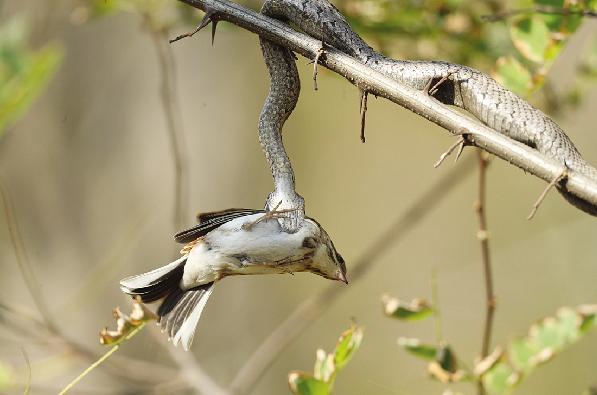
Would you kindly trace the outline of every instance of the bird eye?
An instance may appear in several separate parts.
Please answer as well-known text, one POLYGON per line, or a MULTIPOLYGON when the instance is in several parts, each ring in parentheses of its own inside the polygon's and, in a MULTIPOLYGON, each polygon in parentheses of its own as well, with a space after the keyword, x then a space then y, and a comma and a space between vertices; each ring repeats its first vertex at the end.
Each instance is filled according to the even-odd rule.
POLYGON ((345 261, 341 255, 340 254, 336 252, 336 254, 337 262, 338 262, 343 273, 346 273, 346 268, 345 261))

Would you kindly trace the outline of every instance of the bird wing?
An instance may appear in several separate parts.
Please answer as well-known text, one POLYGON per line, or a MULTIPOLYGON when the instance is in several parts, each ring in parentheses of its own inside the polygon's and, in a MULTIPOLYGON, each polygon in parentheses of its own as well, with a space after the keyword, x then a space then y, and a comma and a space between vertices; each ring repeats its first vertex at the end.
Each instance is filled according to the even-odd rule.
POLYGON ((262 210, 234 208, 220 211, 203 213, 199 214, 197 217, 199 224, 178 233, 174 236, 176 242, 185 244, 205 235, 223 224, 240 217, 266 212, 262 210))

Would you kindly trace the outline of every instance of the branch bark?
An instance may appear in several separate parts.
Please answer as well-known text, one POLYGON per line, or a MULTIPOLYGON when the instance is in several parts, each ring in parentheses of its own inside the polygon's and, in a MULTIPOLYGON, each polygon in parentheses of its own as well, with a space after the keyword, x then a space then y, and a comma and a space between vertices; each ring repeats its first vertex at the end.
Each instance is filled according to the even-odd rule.
MULTIPOLYGON (((360 89, 385 98, 410 110, 456 135, 461 135, 464 131, 470 138, 470 144, 483 149, 537 177, 549 182, 559 176, 565 169, 563 165, 522 144, 515 141, 439 102, 425 93, 404 85, 372 69, 340 51, 330 48, 319 59, 319 64, 341 75, 360 89)), ((219 21, 227 21, 266 38, 310 59, 314 59, 321 48, 321 41, 304 34, 279 21, 270 18, 232 2, 224 0, 177 0, 199 9, 214 12, 219 21)), ((567 190, 590 203, 597 205, 597 181, 577 173, 571 173, 565 186, 567 190)))

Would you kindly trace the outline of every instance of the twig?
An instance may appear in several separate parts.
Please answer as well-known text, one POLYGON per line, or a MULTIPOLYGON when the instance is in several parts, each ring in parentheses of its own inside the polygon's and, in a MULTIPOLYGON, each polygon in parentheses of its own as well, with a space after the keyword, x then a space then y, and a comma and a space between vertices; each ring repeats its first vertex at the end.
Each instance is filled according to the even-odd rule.
MULTIPOLYGON (((103 355, 96 361, 88 367, 62 390, 58 395, 64 395, 69 391, 88 374, 105 361, 120 348, 121 343, 115 345, 103 355)), ((138 327, 134 329, 125 337, 123 341, 129 340, 137 334, 146 324, 146 322, 142 322, 138 327)))
MULTIPOLYGON (((255 384, 287 346, 301 334, 305 329, 322 315, 344 292, 344 288, 332 283, 316 294, 311 296, 302 302, 257 348, 247 360, 232 381, 229 388, 230 392, 234 394, 242 394, 253 388, 255 384)), ((447 174, 420 197, 414 204, 398 217, 391 227, 369 246, 351 268, 351 283, 353 284, 363 278, 373 267, 380 262, 379 258, 391 248, 395 248, 402 238, 408 234, 422 219, 431 214, 433 210, 456 186, 460 184, 473 169, 472 161, 464 160, 447 174)))
MULTIPOLYGON (((483 274, 485 282, 486 300, 486 309, 485 320, 482 339, 481 354, 480 359, 485 358, 489 353, 489 349, 491 342, 491 338, 494 314, 496 305, 494 291, 489 246, 489 240, 486 217, 486 178, 488 162, 488 158, 486 153, 479 149, 477 151, 479 168, 478 189, 478 195, 475 208, 478 218, 479 229, 477 235, 480 243, 483 268, 483 274)), ((485 389, 481 380, 478 381, 478 391, 479 395, 485 394, 485 389)))
POLYGON ((551 189, 556 185, 566 180, 569 174, 566 167, 562 172, 547 185, 534 204, 530 213, 527 218, 527 220, 531 220, 544 200, 546 196, 550 189, 551 189))
POLYGON ((315 57, 313 61, 313 76, 314 90, 317 91, 318 89, 317 81, 318 69, 318 63, 320 59, 320 58, 324 53, 325 51, 323 45, 323 40, 322 42, 322 46, 317 52, 315 57))
POLYGON ((212 38, 211 42, 213 47, 217 26, 218 21, 216 17, 216 12, 212 10, 207 8, 205 14, 203 18, 199 24, 193 31, 182 34, 174 38, 169 40, 170 45, 171 44, 178 41, 182 39, 191 37, 197 33, 205 27, 210 23, 212 24, 212 38))
POLYGON ((77 285, 65 302, 57 311, 64 312, 75 310, 79 306, 84 306, 99 294, 118 273, 116 271, 121 271, 123 263, 126 262, 127 255, 137 243, 141 237, 145 223, 150 217, 150 209, 141 210, 137 215, 121 237, 116 246, 107 249, 108 252, 105 257, 92 264, 85 277, 77 281, 77 285))
POLYGON ((25 349, 22 347, 20 348, 26 363, 27 374, 27 378, 25 387, 24 392, 23 390, 24 395, 29 395, 31 388, 31 379, 32 381, 31 366, 30 361, 25 349))
MULTIPOLYGON (((557 160, 549 158, 535 150, 511 139, 469 117, 442 104, 426 93, 403 84, 371 68, 348 55, 331 47, 326 49, 326 56, 320 59, 319 63, 325 67, 342 75, 357 87, 364 88, 370 93, 384 97, 420 115, 453 133, 464 128, 474 136, 470 143, 483 149, 499 157, 548 182, 554 179, 560 173, 561 165, 557 160)), ((223 0, 178 0, 199 9, 211 8, 218 12, 218 20, 225 20, 258 34, 273 42, 283 46, 312 60, 321 46, 321 41, 294 30, 284 23, 262 15, 232 2, 223 0)), ((597 205, 597 181, 576 172, 571 172, 565 189, 590 204, 597 205)))
POLYGON ((360 90, 361 94, 360 107, 361 121, 361 125, 360 134, 361 142, 364 143, 366 142, 365 134, 365 130, 366 116, 367 108, 368 92, 365 90, 360 90))
POLYGON ((457 147, 458 149, 457 153, 455 157, 455 163, 459 158, 467 141, 466 134, 461 134, 458 138, 445 152, 441 154, 439 158, 434 164, 434 168, 438 167, 442 164, 446 157, 450 155, 457 147))
MULTIPOLYGON (((99 357, 94 351, 90 350, 70 339, 65 335, 61 333, 56 333, 46 326, 45 322, 41 321, 34 315, 30 313, 24 308, 0 303, 0 309, 12 314, 30 321, 24 325, 18 325, 15 319, 4 319, 0 313, 0 320, 4 323, 5 327, 11 330, 16 334, 24 335, 37 340, 62 352, 66 350, 66 352, 73 353, 78 357, 85 359, 87 361, 94 361, 99 357)), ((128 357, 116 355, 108 361, 108 363, 102 366, 110 369, 110 372, 115 374, 119 377, 145 384, 151 384, 155 382, 162 382, 168 378, 175 375, 176 371, 167 366, 128 357)))
POLYGON ((8 229, 15 254, 19 270, 24 281, 28 291, 32 298, 36 307, 43 318, 45 325, 56 333, 57 329, 54 323, 49 310, 46 305, 43 297, 39 291, 39 283, 36 278, 35 273, 32 268, 29 260, 26 251, 19 228, 11 198, 9 193, 2 178, 0 178, 0 194, 2 197, 5 215, 8 229))
POLYGON ((589 9, 576 9, 556 7, 545 5, 536 5, 531 7, 508 10, 490 15, 483 15, 481 18, 486 21, 493 22, 505 19, 514 16, 522 14, 532 14, 536 13, 538 14, 559 15, 566 16, 570 15, 590 17, 597 17, 597 12, 589 9))
POLYGON ((159 31, 151 30, 151 34, 159 61, 161 78, 161 84, 160 93, 163 109, 167 124, 167 129, 170 140, 170 145, 175 171, 175 194, 174 225, 178 230, 183 226, 187 211, 189 190, 188 181, 187 156, 185 150, 186 145, 184 140, 184 133, 181 126, 181 122, 180 109, 178 103, 176 91, 176 81, 174 59, 170 47, 167 43, 167 35, 159 31))
POLYGON ((438 290, 437 267, 433 265, 431 272, 431 300, 433 311, 434 322, 435 330, 436 344, 440 344, 444 341, 442 333, 442 328, 441 313, 439 309, 439 294, 438 290))

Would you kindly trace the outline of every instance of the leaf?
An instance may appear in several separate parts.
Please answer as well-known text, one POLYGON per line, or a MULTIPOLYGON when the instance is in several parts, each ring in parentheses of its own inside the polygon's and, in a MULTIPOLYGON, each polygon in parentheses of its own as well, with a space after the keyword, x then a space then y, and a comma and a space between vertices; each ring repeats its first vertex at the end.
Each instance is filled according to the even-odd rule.
POLYGON ((349 329, 342 333, 339 339, 334 352, 334 363, 336 367, 336 371, 339 371, 345 367, 347 363, 351 360, 354 354, 358 350, 363 338, 363 328, 353 324, 349 329))
POLYGON ((134 330, 145 324, 146 322, 157 319, 156 315, 145 307, 141 302, 139 297, 133 301, 132 311, 130 315, 123 314, 118 307, 113 310, 113 315, 116 320, 117 327, 116 330, 109 330, 106 328, 100 331, 100 344, 105 345, 115 345, 126 339, 132 334, 134 330))
POLYGON ((308 373, 304 372, 294 371, 289 373, 289 378, 288 376, 290 390, 295 394, 302 395, 325 395, 329 394, 329 387, 327 383, 317 379, 308 373))
POLYGON ((443 383, 459 382, 469 377, 464 371, 459 369, 455 355, 452 350, 448 345, 441 345, 437 348, 437 352, 433 361, 428 364, 427 369, 431 376, 443 383))
POLYGON ((62 48, 56 45, 48 45, 36 51, 31 50, 26 47, 27 31, 26 25, 23 20, 16 18, 0 29, 0 136, 8 124, 16 119, 22 114, 45 87, 50 79, 54 74, 62 58, 62 48))
POLYGON ((490 369, 494 367, 499 361, 503 354, 503 351, 501 347, 496 347, 492 353, 484 358, 476 362, 473 371, 476 376, 481 376, 490 369))
POLYGON ((413 338, 409 338, 399 337, 398 340, 398 346, 404 349, 408 352, 420 358, 427 360, 434 360, 436 356, 438 351, 437 347, 430 345, 422 344, 419 339, 413 338))
POLYGON ((362 342, 363 332, 363 328, 353 324, 351 327, 342 333, 337 343, 333 353, 328 354, 322 349, 318 349, 316 353, 316 359, 314 369, 314 374, 296 371, 290 372, 288 378, 290 389, 295 394, 313 394, 315 395, 331 393, 337 374, 345 367, 352 358, 362 342))
POLYGON ((492 368, 489 374, 485 374, 482 378, 483 384, 487 392, 494 394, 507 394, 511 392, 513 387, 519 380, 519 375, 506 363, 500 362, 492 368))
POLYGON ((509 346, 507 355, 502 356, 499 362, 494 365, 484 373, 480 374, 488 391, 493 394, 506 394, 511 392, 514 387, 537 367, 550 360, 568 347, 576 342, 591 329, 596 327, 595 322, 597 314, 597 305, 582 305, 576 308, 563 307, 558 310, 554 316, 545 318, 539 322, 531 326, 526 336, 512 341, 509 346))
POLYGON ((508 57, 500 57, 496 63, 496 69, 493 74, 495 79, 508 89, 522 96, 528 95, 533 86, 532 76, 528 69, 524 67, 521 63, 514 58, 510 56, 508 57))
POLYGON ((382 295, 382 302, 385 315, 392 318, 407 321, 412 321, 421 320, 428 317, 433 314, 433 309, 429 303, 423 299, 414 299, 408 303, 387 295, 382 295))
POLYGON ((453 373, 457 372, 457 362, 454 354, 451 348, 446 345, 442 345, 438 350, 435 358, 436 362, 438 362, 442 369, 448 372, 453 373))
POLYGON ((465 371, 459 370, 452 372, 448 371, 443 368, 440 363, 436 361, 431 361, 428 365, 427 369, 430 375, 434 378, 443 383, 461 382, 466 377, 465 371))
POLYGON ((314 369, 314 375, 316 379, 321 380, 326 382, 330 380, 331 376, 335 373, 336 369, 333 356, 332 354, 328 354, 322 349, 318 349, 316 353, 316 361, 314 369))
POLYGON ((529 60, 538 63, 542 63, 545 59, 545 53, 551 41, 550 32, 544 20, 540 16, 534 15, 518 19, 511 27, 510 32, 513 44, 524 57, 529 60))

